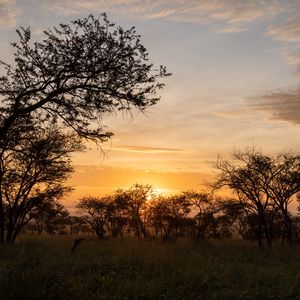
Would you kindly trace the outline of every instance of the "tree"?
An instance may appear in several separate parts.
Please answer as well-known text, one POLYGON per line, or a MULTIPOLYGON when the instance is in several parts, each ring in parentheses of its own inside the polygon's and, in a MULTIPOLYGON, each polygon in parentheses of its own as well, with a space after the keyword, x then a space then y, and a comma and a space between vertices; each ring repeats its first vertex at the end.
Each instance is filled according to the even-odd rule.
POLYGON ((156 238, 159 234, 162 239, 168 239, 170 238, 171 230, 169 223, 171 211, 170 210, 169 202, 166 197, 160 195, 154 199, 151 199, 150 203, 148 208, 150 216, 150 224, 153 228, 155 233, 156 238))
POLYGON ((289 210, 289 205, 293 199, 292 197, 297 194, 300 190, 300 155, 296 153, 290 152, 286 152, 278 155, 272 159, 272 176, 271 180, 268 185, 268 192, 272 198, 276 206, 279 210, 282 216, 283 220, 284 227, 283 238, 286 238, 289 244, 293 244, 294 236, 293 222, 293 218, 289 210))
POLYGON ((208 193, 199 192, 191 191, 187 191, 182 194, 190 204, 192 211, 196 214, 193 218, 195 222, 193 229, 193 235, 195 239, 203 239, 208 237, 208 232, 214 220, 213 213, 214 215, 214 210, 212 198, 208 193))
POLYGON ((102 121, 104 116, 121 111, 130 111, 134 107, 143 110, 159 101, 156 91, 164 86, 158 79, 170 75, 162 65, 157 70, 148 60, 148 54, 134 28, 124 30, 109 21, 104 13, 98 19, 91 15, 86 18, 73 21, 69 24, 61 24, 57 27, 44 31, 44 39, 40 42, 32 43, 30 29, 20 28, 17 32, 20 41, 13 43, 15 63, 11 65, 0 61, 0 66, 5 68, 5 75, 0 78, 0 186, 0 241, 14 241, 19 231, 29 219, 30 211, 34 206, 34 202, 49 196, 60 197, 66 190, 61 184, 72 170, 68 154, 78 150, 79 140, 74 144, 74 136, 69 139, 58 131, 71 130, 80 138, 89 139, 100 143, 111 137, 112 133, 106 131, 102 121), (56 133, 51 130, 52 126, 57 128, 56 133), (59 139, 65 144, 60 144, 59 139), (43 153, 41 158, 39 152, 43 153))
POLYGON ((36 201, 35 205, 30 213, 30 216, 34 221, 36 225, 39 236, 43 232, 47 232, 48 234, 52 234, 56 232, 61 229, 66 229, 64 228, 70 221, 69 216, 69 212, 65 208, 65 207, 54 198, 51 197, 49 198, 38 199, 41 201, 36 201))
POLYGON ((17 32, 20 41, 12 43, 14 50, 15 64, 11 65, 4 62, 0 63, 6 70, 6 74, 0 78, 0 95, 2 99, 2 104, 0 110, 0 145, 9 139, 12 127, 16 128, 22 119, 36 120, 40 123, 58 123, 72 129, 81 137, 97 141, 104 141, 113 134, 105 131, 102 125, 102 119, 105 115, 120 111, 127 111, 134 107, 143 110, 149 106, 156 104, 159 99, 155 92, 164 86, 157 79, 170 75, 162 65, 157 70, 148 60, 148 54, 134 28, 125 30, 108 21, 106 15, 102 14, 98 19, 91 15, 86 18, 73 21, 69 24, 61 24, 57 27, 44 31, 44 39, 40 42, 31 43, 31 33, 29 28, 25 29, 21 27, 17 32))
POLYGON ((272 199, 267 190, 268 183, 271 179, 272 159, 252 149, 249 149, 245 151, 235 151, 232 156, 233 160, 231 161, 220 159, 215 163, 215 168, 221 171, 215 184, 216 189, 226 186, 235 191, 239 200, 247 209, 247 213, 257 215, 257 238, 259 247, 262 248, 265 239, 269 245, 271 245, 272 239, 267 215, 275 215, 276 211, 273 204, 272 199))
POLYGON ((168 240, 175 237, 186 236, 188 235, 192 225, 195 225, 192 219, 188 217, 190 210, 190 204, 184 194, 179 194, 166 197, 161 195, 151 201, 148 208, 150 217, 150 223, 153 227, 156 235, 160 234, 161 238, 165 240, 168 240))
MULTIPOLYGON (((29 222, 32 217, 31 213, 36 206, 42 201, 49 201, 52 199, 58 199, 71 189, 63 184, 73 170, 71 166, 71 160, 70 155, 75 151, 81 150, 82 147, 78 139, 72 135, 61 133, 55 128, 40 128, 19 133, 20 139, 17 143, 13 142, 13 149, 10 149, 9 142, 5 148, 1 148, 0 163, 0 242, 14 242, 21 229, 29 222)), ((31 123, 28 130, 34 125, 31 123)))
POLYGON ((106 197, 83 197, 76 206, 80 213, 81 213, 81 217, 85 222, 89 224, 96 234, 99 239, 104 239, 105 234, 107 230, 107 226, 109 210, 109 199, 106 197))
POLYGON ((126 208, 127 208, 127 204, 122 197, 119 197, 118 193, 114 193, 114 194, 106 196, 107 202, 107 228, 109 232, 112 237, 123 236, 126 226, 128 226, 128 216, 126 208))
POLYGON ((300 191, 300 155, 290 152, 279 154, 275 157, 271 157, 252 149, 244 151, 236 151, 232 156, 238 163, 223 160, 219 160, 215 165, 218 170, 221 171, 218 179, 215 185, 217 187, 227 186, 235 191, 244 207, 252 224, 251 226, 255 229, 260 247, 263 247, 263 238, 267 241, 270 247, 274 236, 274 221, 278 222, 278 218, 282 218, 283 228, 282 238, 287 240, 291 245, 293 242, 293 219, 288 207, 292 200, 292 197, 300 191))
POLYGON ((133 229, 137 237, 146 237, 148 234, 147 229, 147 225, 149 221, 148 204, 147 204, 149 196, 153 194, 153 189, 151 185, 135 184, 128 189, 118 189, 115 193, 115 198, 119 203, 123 203, 123 207, 126 212, 128 219, 129 224, 133 229))
POLYGON ((190 207, 190 203, 187 199, 183 194, 179 194, 177 195, 173 195, 167 198, 167 200, 169 207, 169 226, 170 234, 173 230, 176 237, 183 236, 187 228, 190 224, 187 218, 191 210, 190 207))

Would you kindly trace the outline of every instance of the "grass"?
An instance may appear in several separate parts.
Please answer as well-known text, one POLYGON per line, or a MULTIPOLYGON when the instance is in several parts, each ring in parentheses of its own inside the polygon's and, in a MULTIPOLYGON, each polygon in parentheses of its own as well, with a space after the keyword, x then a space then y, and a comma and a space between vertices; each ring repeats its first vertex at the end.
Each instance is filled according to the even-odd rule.
POLYGON ((116 239, 100 241, 90 238, 84 241, 74 253, 70 253, 73 241, 72 237, 56 236, 52 237, 23 237, 14 245, 1 245, 0 250, 0 299, 131 299, 233 299, 300 299, 300 266, 299 249, 276 247, 271 251, 261 252, 254 245, 236 241, 213 242, 196 242, 190 241, 164 242, 152 240, 116 239))

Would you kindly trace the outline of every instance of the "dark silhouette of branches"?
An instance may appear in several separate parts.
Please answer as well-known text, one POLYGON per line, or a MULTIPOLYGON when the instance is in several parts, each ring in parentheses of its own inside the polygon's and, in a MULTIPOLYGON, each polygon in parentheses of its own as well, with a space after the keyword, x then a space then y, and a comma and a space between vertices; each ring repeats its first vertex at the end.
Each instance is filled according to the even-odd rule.
POLYGON ((264 238, 270 247, 274 236, 274 219, 282 219, 284 232, 282 235, 283 239, 287 239, 291 245, 293 242, 293 230, 292 217, 288 208, 293 196, 297 194, 300 190, 300 155, 290 152, 280 154, 275 157, 268 156, 253 149, 248 149, 244 151, 235 151, 232 156, 233 160, 231 161, 219 159, 214 165, 220 172, 217 180, 215 184, 216 189, 225 186, 235 191, 241 204, 242 204, 252 227, 256 233, 259 246, 263 247, 264 238))
POLYGON ((73 21, 69 24, 61 24, 56 27, 44 31, 44 39, 40 42, 32 43, 30 29, 21 28, 17 30, 19 41, 12 44, 14 50, 15 64, 11 65, 4 62, 0 63, 6 70, 6 74, 0 78, 0 94, 3 100, 0 110, 0 141, 5 140, 8 136, 10 128, 18 123, 19 119, 30 117, 42 123, 56 123, 63 124, 74 131, 81 137, 97 141, 106 141, 113 133, 105 131, 105 127, 101 125, 104 116, 118 111, 127 111, 134 107, 143 110, 149 106, 156 104, 160 97, 156 95, 157 90, 163 87, 162 83, 158 82, 159 78, 170 75, 163 66, 156 68, 148 60, 148 55, 147 51, 140 41, 140 37, 136 32, 134 27, 127 30, 118 27, 107 19, 106 15, 102 14, 98 19, 91 15, 86 18, 73 21))
POLYGON ((61 185, 72 171, 69 154, 82 149, 80 142, 84 139, 92 140, 97 143, 105 141, 111 137, 112 133, 106 130, 102 122, 105 116, 122 111, 130 112, 134 107, 142 111, 158 102, 160 98, 156 92, 165 85, 158 80, 170 75, 163 66, 156 68, 148 59, 148 52, 140 41, 140 37, 136 32, 134 27, 126 30, 111 23, 104 13, 97 18, 92 15, 44 31, 43 41, 32 42, 30 28, 19 28, 17 32, 19 41, 12 43, 14 51, 14 65, 0 61, 0 66, 4 68, 5 75, 0 78, 0 95, 1 99, 0 114, 0 241, 13 242, 23 226, 29 222, 33 208, 42 208, 45 202, 60 198, 69 189, 61 185), (74 136, 67 134, 62 132, 72 132, 74 136))
POLYGON ((56 128, 51 129, 47 128, 33 131, 27 131, 22 134, 22 138, 18 143, 16 148, 12 150, 3 148, 0 158, 0 232, 1 242, 13 242, 23 227, 33 217, 32 213, 34 208, 40 205, 41 201, 50 201, 53 199, 58 199, 71 189, 62 184, 68 177, 73 170, 71 166, 71 153, 82 149, 80 142, 75 136, 60 133, 56 128))

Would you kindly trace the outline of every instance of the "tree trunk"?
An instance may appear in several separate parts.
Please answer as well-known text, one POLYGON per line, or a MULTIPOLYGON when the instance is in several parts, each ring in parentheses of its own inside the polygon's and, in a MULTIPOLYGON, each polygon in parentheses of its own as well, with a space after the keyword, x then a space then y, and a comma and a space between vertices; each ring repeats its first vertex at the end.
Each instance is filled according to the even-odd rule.
POLYGON ((4 243, 5 240, 4 235, 4 220, 5 222, 4 217, 5 219, 3 204, 2 198, 0 198, 0 243, 4 243))
POLYGON ((286 212, 285 217, 285 221, 284 219, 286 229, 287 237, 288 244, 291 246, 293 246, 293 241, 294 243, 293 236, 293 222, 289 215, 286 212))

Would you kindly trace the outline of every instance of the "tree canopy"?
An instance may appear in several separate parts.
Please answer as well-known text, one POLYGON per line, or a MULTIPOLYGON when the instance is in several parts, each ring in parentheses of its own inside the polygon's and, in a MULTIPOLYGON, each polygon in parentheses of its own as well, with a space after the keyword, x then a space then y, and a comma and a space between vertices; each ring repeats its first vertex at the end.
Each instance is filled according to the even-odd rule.
POLYGON ((17 30, 19 41, 12 43, 14 50, 14 66, 1 61, 0 65, 6 69, 6 74, 0 78, 0 93, 2 104, 0 108, 0 141, 6 138, 13 125, 26 116, 42 122, 58 123, 72 129, 81 137, 98 141, 103 141, 110 137, 113 133, 105 131, 102 122, 103 116, 122 110, 131 110, 134 106, 143 111, 146 107, 156 104, 160 98, 156 93, 163 85, 158 79, 170 75, 163 66, 156 68, 148 60, 148 52, 140 42, 140 38, 134 27, 126 30, 118 27, 107 19, 106 15, 102 14, 98 19, 91 15, 86 18, 73 21, 69 24, 61 24, 56 27, 44 31, 44 40, 37 42, 31 43, 31 33, 30 28, 21 28, 17 30))
POLYGON ((270 244, 273 238, 273 225, 275 218, 281 218, 284 225, 283 228, 283 235, 291 244, 293 241, 293 230, 292 217, 289 208, 293 196, 300 192, 300 154, 291 152, 279 153, 274 157, 264 154, 254 149, 247 149, 244 151, 235 151, 232 156, 233 160, 227 160, 219 159, 214 165, 220 172, 214 187, 220 188, 224 185, 235 191, 239 199, 240 203, 244 205, 245 212, 255 220, 254 224, 257 228, 259 245, 262 246, 264 238, 270 244))
POLYGON ((30 27, 17 29, 19 40, 13 43, 14 52, 14 65, 0 61, 0 67, 4 67, 4 74, 0 79, 0 242, 12 242, 25 224, 31 219, 34 208, 43 207, 43 203, 61 197, 68 188, 62 185, 72 171, 70 154, 83 149, 81 142, 86 139, 98 142, 104 142, 113 135, 106 130, 102 122, 105 116, 122 111, 131 111, 134 107, 142 111, 160 101, 156 91, 164 86, 158 79, 170 75, 163 66, 156 67, 149 62, 147 49, 142 45, 134 27, 125 30, 110 22, 104 13, 97 18, 90 14, 87 18, 72 21, 44 31, 43 41, 32 42, 30 27))
POLYGON ((50 199, 57 199, 71 189, 63 185, 63 184, 73 170, 71 163, 71 153, 83 149, 76 136, 62 133, 55 128, 39 128, 39 131, 28 131, 23 133, 23 137, 19 142, 18 147, 13 149, 1 149, 0 158, 0 241, 13 242, 22 228, 30 219, 32 210, 42 201, 46 201, 50 199))

